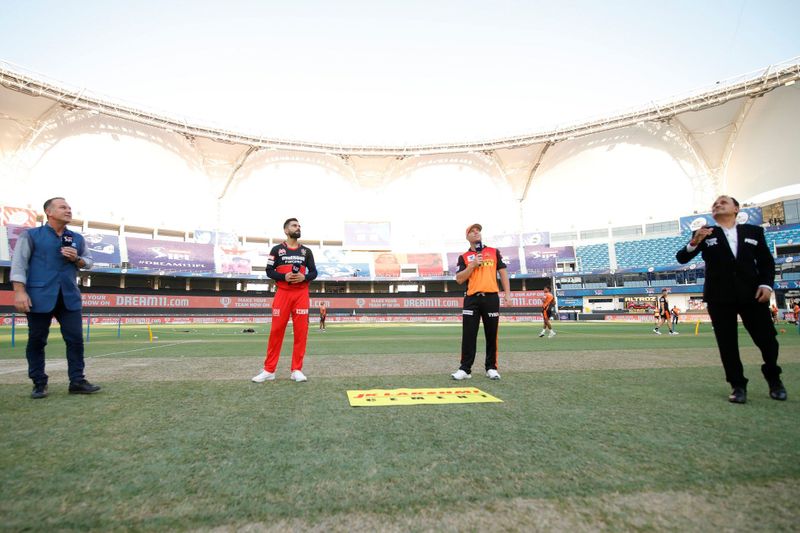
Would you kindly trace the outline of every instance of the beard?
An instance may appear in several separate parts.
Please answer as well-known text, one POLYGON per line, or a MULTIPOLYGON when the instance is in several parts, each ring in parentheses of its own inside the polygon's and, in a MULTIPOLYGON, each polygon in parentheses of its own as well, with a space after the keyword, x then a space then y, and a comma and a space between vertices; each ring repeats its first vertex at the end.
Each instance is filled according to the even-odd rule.
POLYGON ((298 230, 297 231, 289 233, 289 236, 294 239, 299 239, 301 236, 301 232, 302 231, 298 230))

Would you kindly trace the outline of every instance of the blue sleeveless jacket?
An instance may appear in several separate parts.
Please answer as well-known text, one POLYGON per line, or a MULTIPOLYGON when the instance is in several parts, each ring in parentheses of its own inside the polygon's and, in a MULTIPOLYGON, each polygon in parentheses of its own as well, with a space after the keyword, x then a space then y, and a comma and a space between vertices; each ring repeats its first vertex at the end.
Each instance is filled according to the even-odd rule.
MULTIPOLYGON (((72 311, 81 309, 82 305, 81 296, 76 280, 78 269, 77 265, 66 260, 60 253, 62 240, 51 226, 46 224, 27 231, 31 243, 32 249, 26 285, 26 290, 32 302, 31 313, 46 313, 52 311, 55 307, 59 291, 61 291, 66 309, 72 311)), ((65 229, 73 238, 72 246, 77 250, 80 256, 85 250, 85 240, 80 234, 65 229)))

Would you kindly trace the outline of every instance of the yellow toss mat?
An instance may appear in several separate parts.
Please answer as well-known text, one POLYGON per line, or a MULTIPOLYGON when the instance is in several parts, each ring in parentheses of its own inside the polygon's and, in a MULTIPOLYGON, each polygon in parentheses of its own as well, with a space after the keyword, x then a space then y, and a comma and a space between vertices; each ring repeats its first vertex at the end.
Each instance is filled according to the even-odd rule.
POLYGON ((444 388, 412 388, 357 390, 348 390, 347 394, 351 406, 355 407, 364 406, 388 406, 434 404, 488 403, 503 403, 500 399, 473 387, 448 387, 444 388))

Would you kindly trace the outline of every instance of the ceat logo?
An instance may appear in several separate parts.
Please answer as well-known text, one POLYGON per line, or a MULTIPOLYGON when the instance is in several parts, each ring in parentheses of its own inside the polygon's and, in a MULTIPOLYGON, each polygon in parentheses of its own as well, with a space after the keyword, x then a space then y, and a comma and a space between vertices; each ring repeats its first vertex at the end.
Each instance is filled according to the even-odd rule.
POLYGON ((221 305, 226 308, 230 305, 231 301, 231 298, 227 297, 222 297, 220 300, 221 305))

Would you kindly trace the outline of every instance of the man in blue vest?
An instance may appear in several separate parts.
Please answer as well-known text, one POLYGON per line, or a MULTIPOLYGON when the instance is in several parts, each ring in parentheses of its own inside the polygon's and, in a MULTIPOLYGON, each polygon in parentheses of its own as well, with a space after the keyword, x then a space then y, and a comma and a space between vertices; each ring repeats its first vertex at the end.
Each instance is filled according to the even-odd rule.
POLYGON ((45 349, 53 316, 59 322, 66 347, 70 394, 93 394, 101 388, 90 383, 84 377, 84 347, 82 333, 81 296, 76 280, 78 269, 90 269, 93 264, 91 254, 81 235, 68 229, 67 225, 72 221, 71 208, 64 198, 56 197, 45 201, 44 208, 47 224, 25 231, 18 240, 13 254, 10 278, 14 289, 16 310, 27 314, 29 334, 26 352, 29 376, 34 385, 31 397, 35 399, 46 397, 48 377, 45 371, 45 349))

